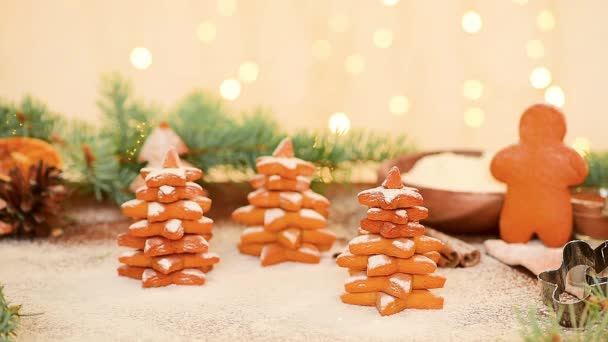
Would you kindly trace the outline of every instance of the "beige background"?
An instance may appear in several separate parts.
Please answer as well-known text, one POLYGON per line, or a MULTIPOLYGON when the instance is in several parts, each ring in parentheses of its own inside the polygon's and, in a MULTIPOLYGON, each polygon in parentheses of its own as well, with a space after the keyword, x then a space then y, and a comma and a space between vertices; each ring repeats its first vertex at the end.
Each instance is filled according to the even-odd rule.
POLYGON ((565 111, 569 121, 568 143, 576 137, 587 137, 595 148, 608 148, 605 84, 608 77, 608 26, 605 22, 608 3, 600 0, 568 1, 531 0, 523 5, 510 0, 478 1, 424 1, 402 0, 394 7, 383 6, 380 0, 236 0, 236 10, 230 17, 218 13, 218 0, 190 1, 152 1, 0 0, 0 96, 14 100, 29 92, 45 100, 52 108, 69 116, 94 119, 99 115, 95 103, 100 73, 117 70, 132 79, 139 95, 168 107, 194 87, 205 88, 217 93, 222 80, 236 77, 239 65, 246 60, 257 62, 260 70, 257 82, 244 85, 240 97, 231 103, 236 110, 261 105, 273 108, 283 124, 291 129, 303 127, 325 127, 332 112, 343 111, 351 118, 353 127, 366 127, 410 135, 423 147, 470 147, 495 148, 514 141, 518 116, 530 103, 543 100, 543 91, 532 88, 528 79, 531 70, 538 65, 547 66, 566 94, 565 111), (144 46, 152 52, 153 64, 146 70, 135 70, 128 56, 135 46, 144 46), (463 13, 471 9, 477 11, 483 19, 482 31, 473 35, 465 33, 460 26, 463 13), (463 81, 471 78, 483 81, 484 95, 476 102, 462 97, 463 81), (485 121, 481 129, 465 126, 463 114, 468 106, 478 106, 485 111, 485 121), (380 27, 390 28, 394 34, 393 45, 386 50, 375 47, 372 40, 373 32, 380 27), (410 111, 403 116, 394 116, 388 109, 389 97, 403 94, 410 100, 410 111), (203 21, 209 21, 217 27, 217 38, 208 45, 198 41, 196 27, 203 21), (345 58, 354 52, 365 58, 365 68, 360 75, 350 75, 344 68, 345 58), (537 14, 544 9, 551 10, 556 20, 555 30, 543 33, 536 24, 537 14), (311 53, 312 43, 320 39, 328 39, 332 49, 328 60, 315 59, 311 53), (535 61, 526 56, 526 43, 531 39, 540 39, 545 45, 545 57, 535 61), (327 24, 334 15, 345 15, 351 24, 346 32, 336 33, 327 24))

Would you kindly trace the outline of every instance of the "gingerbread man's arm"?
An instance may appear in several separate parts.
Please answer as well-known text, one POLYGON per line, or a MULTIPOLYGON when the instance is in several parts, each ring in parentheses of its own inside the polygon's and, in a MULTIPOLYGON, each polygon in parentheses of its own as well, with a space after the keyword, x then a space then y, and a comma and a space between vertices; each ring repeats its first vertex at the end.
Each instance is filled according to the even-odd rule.
POLYGON ((588 166, 584 158, 575 151, 569 148, 567 149, 569 165, 568 170, 570 171, 569 176, 567 181, 569 186, 579 185, 584 181, 587 176, 588 172, 588 166))
POLYGON ((493 176, 498 180, 502 182, 507 182, 510 178, 509 176, 511 172, 510 165, 512 165, 513 156, 518 154, 519 150, 521 147, 517 145, 512 145, 498 152, 491 161, 490 170, 493 176))

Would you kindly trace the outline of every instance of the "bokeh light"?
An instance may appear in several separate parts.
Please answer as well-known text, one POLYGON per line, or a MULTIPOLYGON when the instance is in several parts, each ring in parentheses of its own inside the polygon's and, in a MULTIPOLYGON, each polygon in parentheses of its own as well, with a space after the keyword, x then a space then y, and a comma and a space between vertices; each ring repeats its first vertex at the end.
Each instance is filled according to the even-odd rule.
POLYGON ((220 92, 221 96, 228 100, 234 100, 238 98, 241 92, 241 85, 239 81, 234 79, 226 79, 221 83, 220 88, 220 92))
POLYGON ((410 104, 408 99, 406 96, 398 95, 396 96, 392 96, 389 101, 389 110, 392 114, 396 115, 401 116, 405 114, 409 111, 410 104))
POLYGON ((467 126, 475 128, 481 127, 483 124, 485 119, 485 115, 482 109, 477 107, 470 107, 465 111, 464 116, 464 121, 467 126))
POLYGON ((206 43, 212 42, 215 39, 216 35, 216 29, 215 25, 209 22, 202 22, 197 28, 197 36, 200 41, 206 43))
POLYGON ((584 156, 590 152, 591 148, 591 143, 589 139, 584 137, 576 137, 573 141, 571 145, 573 149, 575 149, 580 155, 584 156))
POLYGON ((544 96, 546 102, 557 107, 563 107, 565 104, 565 95, 561 87, 560 87, 556 85, 553 85, 546 89, 544 96))
POLYGON ((328 40, 317 40, 313 42, 312 47, 312 53, 313 57, 314 57, 321 60, 328 59, 331 54, 331 46, 328 40))
POLYGON ((152 54, 147 48, 143 47, 135 47, 131 52, 130 56, 130 60, 132 64, 136 69, 143 70, 149 68, 152 63, 152 54))
POLYGON ((389 48, 392 44, 393 38, 393 34, 391 30, 384 28, 380 28, 375 31, 373 35, 373 42, 376 47, 381 48, 389 48))
POLYGON ((480 16, 477 12, 471 10, 464 13, 461 23, 462 27, 465 32, 473 34, 479 32, 482 26, 482 20, 480 16))
POLYGON ((476 100, 478 99, 482 96, 483 92, 483 84, 478 80, 466 80, 463 85, 462 93, 464 97, 470 100, 476 100))
POLYGON ((538 40, 529 40, 527 43, 526 47, 526 51, 529 58, 534 59, 539 59, 543 57, 544 55, 544 46, 542 42, 538 40))
POLYGON ((259 68, 257 64, 249 61, 250 62, 246 62, 242 63, 239 67, 238 74, 240 80, 244 83, 251 83, 257 80, 258 75, 259 71, 259 68))
POLYGON ((552 12, 548 10, 542 10, 537 17, 537 24, 540 30, 545 31, 550 31, 554 29, 555 25, 555 18, 552 12))
POLYGON ((541 89, 545 88, 550 85, 552 81, 552 77, 550 71, 545 67, 535 67, 532 71, 529 77, 529 80, 532 86, 537 89, 541 89))
POLYGON ((382 4, 386 6, 396 6, 394 5, 398 4, 399 0, 381 0, 382 4))
POLYGON ((365 67, 365 61, 362 56, 357 54, 353 54, 353 55, 348 56, 345 61, 345 67, 347 72, 355 75, 361 73, 365 67))
POLYGON ((342 112, 336 112, 330 116, 328 123, 330 131, 335 134, 340 135, 346 134, 350 129, 351 124, 350 120, 346 114, 342 112))
POLYGON ((237 5, 236 0, 218 0, 217 7, 219 13, 223 16, 224 16, 228 17, 233 15, 236 11, 237 5))

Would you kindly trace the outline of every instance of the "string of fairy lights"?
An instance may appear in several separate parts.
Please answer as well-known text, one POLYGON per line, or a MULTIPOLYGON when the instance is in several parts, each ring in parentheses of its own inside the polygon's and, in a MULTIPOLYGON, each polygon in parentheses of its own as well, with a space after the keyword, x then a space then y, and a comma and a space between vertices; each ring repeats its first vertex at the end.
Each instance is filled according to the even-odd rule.
MULTIPOLYGON (((545 44, 540 39, 531 39, 525 45, 525 50, 528 57, 539 64, 530 71, 529 82, 534 89, 543 90, 545 102, 561 108, 566 104, 566 97, 563 89, 555 83, 551 72, 547 66, 542 65, 542 60, 545 55, 545 44)), ((462 86, 462 96, 469 105, 464 112, 464 125, 473 128, 483 127, 485 119, 485 113, 477 103, 484 94, 484 83, 477 79, 466 79, 462 86)), ((256 61, 243 61, 238 68, 236 77, 224 79, 219 85, 219 92, 222 97, 231 101, 238 99, 242 91, 244 85, 253 83, 257 80, 260 70, 256 61)), ((465 34, 475 35, 483 29, 483 18, 476 10, 467 10, 462 14, 461 28, 465 34)), ((410 99, 403 93, 388 97, 387 108, 392 115, 403 116, 410 111, 410 99)), ((152 63, 152 53, 147 48, 139 46, 132 49, 129 59, 135 68, 141 70, 148 69, 152 63)), ((347 114, 343 112, 335 112, 328 117, 328 126, 332 132, 339 135, 348 133, 351 123, 347 114)), ((344 59, 344 71, 355 76, 364 72, 366 65, 365 57, 358 53, 352 53, 344 59)), ((389 49, 393 42, 393 31, 387 27, 378 27, 370 37, 375 47, 381 49, 389 49)), ((312 42, 311 49, 311 57, 320 61, 328 60, 332 54, 332 45, 328 39, 319 39, 312 42)), ((217 26, 212 21, 203 21, 197 27, 196 36, 201 43, 208 44, 216 40, 217 26)), ((541 32, 552 32, 556 25, 556 18, 550 9, 543 9, 536 15, 536 27, 541 32)), ((328 17, 328 29, 335 33, 346 33, 351 27, 351 19, 342 13, 328 17)), ((221 16, 230 17, 237 11, 237 0, 217 0, 217 11, 221 16)), ((571 145, 581 154, 587 154, 592 146, 589 139, 582 137, 575 137, 571 145)), ((381 5, 389 7, 398 5, 400 0, 378 0, 381 5)), ((512 0, 515 4, 525 6, 529 0, 512 0)))

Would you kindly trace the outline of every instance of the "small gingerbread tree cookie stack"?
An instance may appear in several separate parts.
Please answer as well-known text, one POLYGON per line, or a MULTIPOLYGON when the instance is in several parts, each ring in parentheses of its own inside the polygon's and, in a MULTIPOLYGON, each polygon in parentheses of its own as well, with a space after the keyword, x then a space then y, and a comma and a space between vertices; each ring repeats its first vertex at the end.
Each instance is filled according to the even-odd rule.
POLYGON ((256 190, 248 195, 250 205, 239 208, 233 212, 232 217, 234 221, 251 226, 242 233, 239 245, 241 253, 260 257, 262 266, 274 265, 286 261, 292 261, 306 263, 320 263, 320 251, 329 250, 336 237, 331 231, 324 229, 330 203, 326 198, 310 190, 310 177, 314 171, 314 166, 310 163, 294 157, 292 142, 287 137, 278 146, 272 156, 259 157, 256 163, 258 174, 252 179, 251 184, 256 190))
POLYGON ((206 278, 205 273, 211 270, 214 264, 219 263, 219 258, 216 254, 208 252, 209 246, 208 241, 212 236, 213 221, 203 215, 211 208, 211 200, 205 196, 202 188, 193 181, 202 177, 202 171, 192 167, 183 167, 174 148, 167 153, 161 168, 144 168, 139 172, 146 184, 136 191, 136 198, 121 205, 123 214, 137 220, 129 227, 128 232, 117 236, 118 245, 136 249, 122 254, 118 260, 123 264, 118 269, 119 275, 142 280, 142 287, 158 287, 172 284, 183 285, 204 285, 206 278))
POLYGON ((440 256, 438 251, 444 246, 441 241, 424 235, 425 228, 417 222, 427 217, 428 211, 423 205, 423 199, 417 189, 404 187, 398 167, 393 167, 382 186, 360 192, 358 198, 360 203, 369 207, 366 218, 362 219, 359 235, 349 242, 348 249, 337 258, 337 264, 341 267, 348 268, 350 275, 344 286, 346 292, 340 297, 344 303, 358 305, 375 306, 381 315, 391 315, 407 309, 441 309, 443 305, 443 298, 430 292, 429 289, 442 288, 446 279, 434 273, 440 256))

